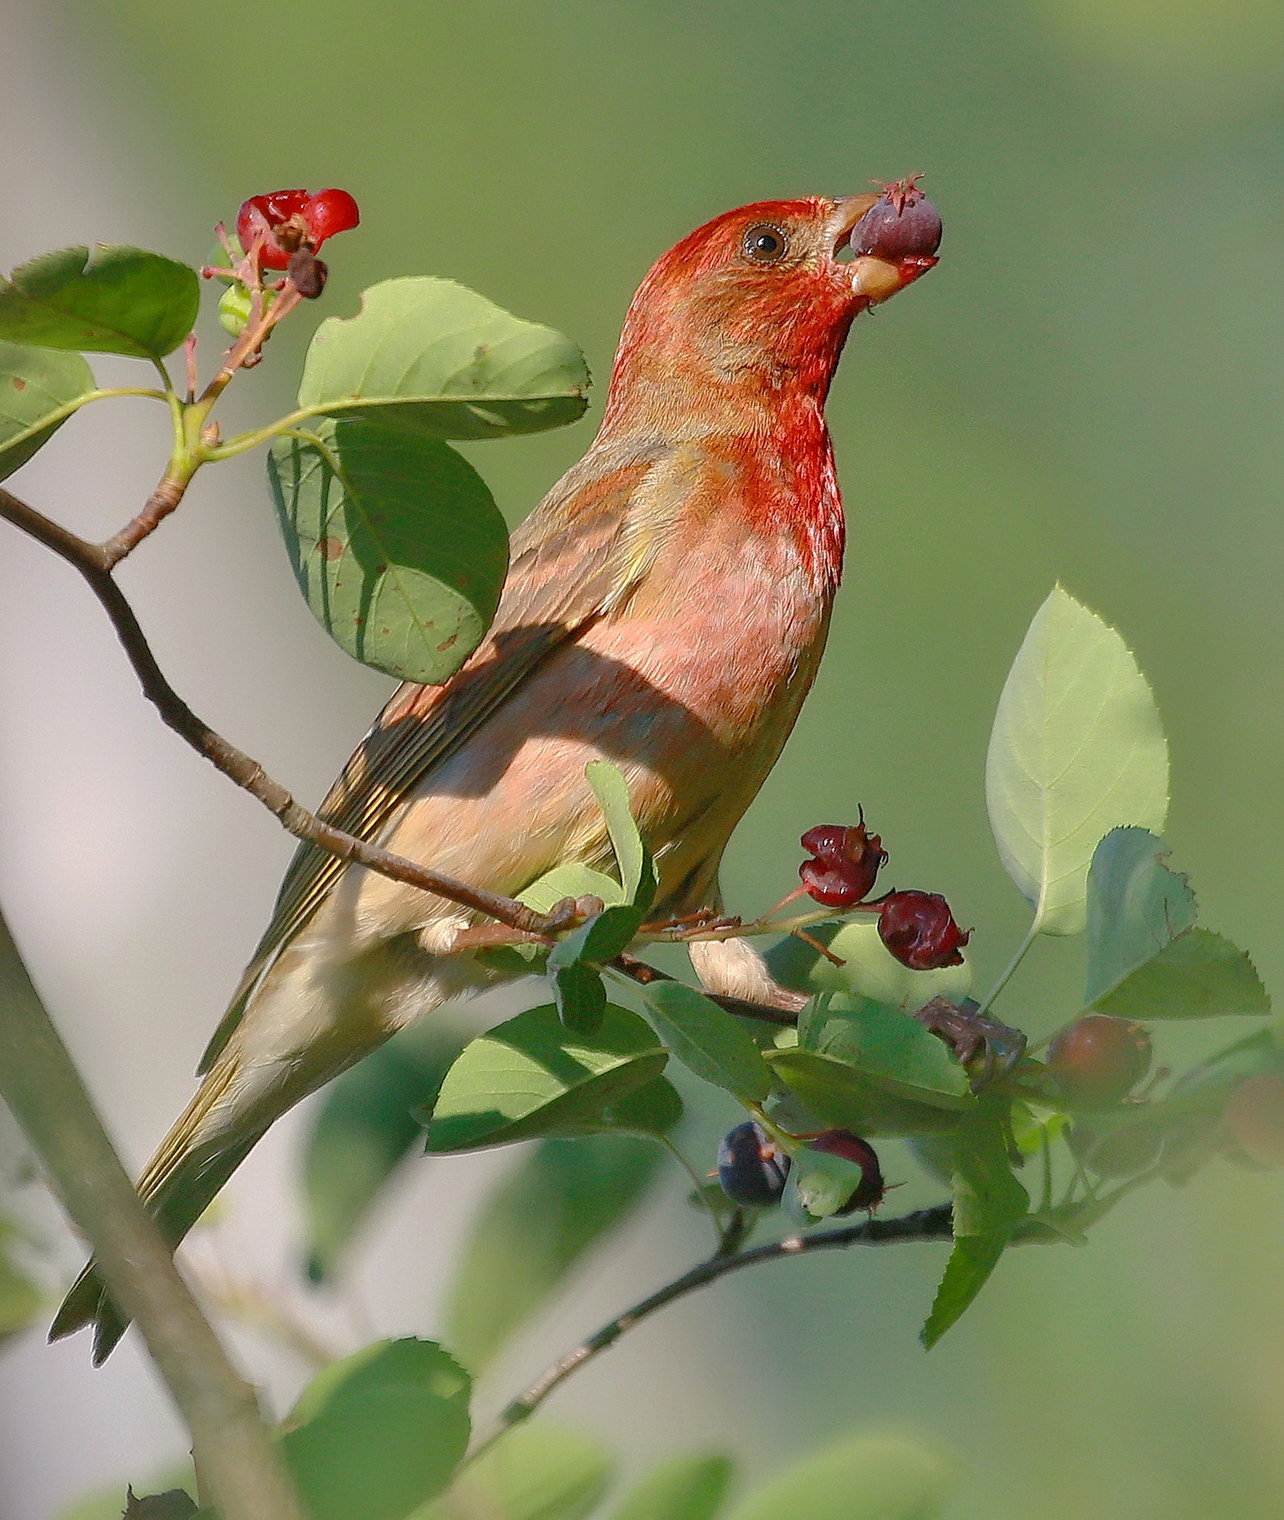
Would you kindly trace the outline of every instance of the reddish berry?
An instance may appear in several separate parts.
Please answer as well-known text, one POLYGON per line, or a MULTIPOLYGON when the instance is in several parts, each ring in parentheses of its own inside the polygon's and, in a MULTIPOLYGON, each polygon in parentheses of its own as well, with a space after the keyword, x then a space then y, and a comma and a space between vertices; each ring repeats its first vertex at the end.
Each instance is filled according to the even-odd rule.
POLYGON ((816 858, 803 861, 799 868, 800 877, 809 895, 823 906, 845 908, 864 900, 872 889, 880 869, 889 856, 882 850, 880 836, 868 834, 862 814, 857 826, 821 825, 809 829, 801 838, 801 845, 816 858))
POLYGON ((878 930, 883 943, 896 959, 911 969, 920 970, 934 969, 963 963, 961 947, 969 941, 971 931, 962 931, 955 921, 945 898, 939 894, 916 891, 890 892, 880 903, 878 930))
POLYGON ((850 235, 850 245, 856 256, 873 255, 893 263, 903 259, 924 259, 934 256, 941 240, 942 220, 936 207, 915 184, 918 175, 884 186, 884 194, 856 224, 850 235))
POLYGON ((720 1142, 717 1157, 718 1178, 723 1191, 734 1202, 745 1207, 769 1207, 778 1203, 783 1192, 790 1167, 790 1157, 780 1150, 764 1129, 754 1121, 746 1121, 733 1128, 720 1142))
POLYGON ((1055 1038, 1048 1049, 1047 1072, 1068 1105, 1087 1108, 1102 1107, 1121 1101, 1145 1075, 1151 1064, 1151 1041, 1146 1029, 1132 1021, 1096 1012, 1080 1018, 1055 1038))
POLYGON ((809 1142, 809 1148, 842 1157, 860 1166, 862 1170, 862 1179, 845 1204, 834 1212, 838 1215, 847 1215, 859 1209, 874 1211, 881 1203, 887 1191, 877 1155, 868 1142, 848 1130, 834 1129, 822 1133, 809 1142))
POLYGON ((1284 1076, 1273 1072, 1260 1072, 1241 1082, 1230 1094, 1224 1112, 1225 1129, 1245 1157, 1261 1166, 1284 1167, 1284 1076))
POLYGON ((303 189, 290 189, 253 197, 241 204, 236 221, 237 238, 247 253, 256 242, 261 245, 260 261, 263 268, 287 270, 291 255, 302 247, 314 253, 331 235, 354 228, 359 222, 359 208, 349 192, 337 189, 322 190, 313 195, 303 189))

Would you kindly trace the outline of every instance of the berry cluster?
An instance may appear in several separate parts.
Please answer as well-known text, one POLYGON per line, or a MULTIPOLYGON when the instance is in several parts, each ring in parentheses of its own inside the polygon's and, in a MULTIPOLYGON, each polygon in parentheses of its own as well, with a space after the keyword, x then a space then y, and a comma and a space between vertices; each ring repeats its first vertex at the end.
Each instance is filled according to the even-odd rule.
MULTIPOLYGON (((766 1208, 779 1204, 791 1167, 791 1160, 757 1121, 746 1121, 734 1127, 720 1142, 717 1155, 717 1173, 720 1185, 728 1198, 741 1207, 766 1208)), ((810 1137, 805 1142, 810 1149, 843 1157, 861 1167, 861 1180, 836 1215, 847 1215, 859 1209, 874 1211, 880 1204, 887 1190, 876 1153, 867 1141, 846 1130, 832 1129, 810 1137)))
POLYGON ((881 836, 868 833, 862 810, 857 826, 830 824, 814 826, 802 835, 800 843, 810 856, 798 868, 804 891, 822 906, 847 910, 862 905, 878 913, 878 930, 883 943, 896 959, 913 970, 935 969, 962 963, 962 948, 969 940, 971 931, 961 931, 943 895, 918 891, 893 891, 872 902, 866 902, 888 853, 882 849, 881 836))

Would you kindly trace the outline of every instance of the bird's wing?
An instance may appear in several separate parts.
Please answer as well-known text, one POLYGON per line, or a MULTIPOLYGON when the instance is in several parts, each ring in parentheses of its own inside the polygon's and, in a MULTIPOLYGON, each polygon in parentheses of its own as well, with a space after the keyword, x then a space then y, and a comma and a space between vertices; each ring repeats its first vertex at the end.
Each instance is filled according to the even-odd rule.
MULTIPOLYGON (((355 752, 319 809, 320 818, 363 839, 376 837, 431 769, 453 753, 550 653, 625 600, 647 572, 681 497, 681 478, 691 463, 668 446, 645 441, 608 451, 593 450, 566 475, 514 535, 512 564, 495 621, 483 644, 443 687, 407 684, 399 688, 355 752)), ((206 1073, 227 1044, 258 981, 279 952, 308 922, 345 869, 345 861, 306 842, 296 853, 285 877, 272 919, 201 1062, 198 1073, 206 1073)))

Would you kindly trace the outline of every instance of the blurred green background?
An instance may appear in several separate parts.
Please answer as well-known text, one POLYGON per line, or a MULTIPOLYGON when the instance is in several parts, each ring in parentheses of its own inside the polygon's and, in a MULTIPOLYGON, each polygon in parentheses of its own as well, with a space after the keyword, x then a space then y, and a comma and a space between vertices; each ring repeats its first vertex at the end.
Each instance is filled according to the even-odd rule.
MULTIPOLYGON (((731 205, 777 195, 850 193, 919 170, 947 221, 940 269, 854 334, 828 408, 853 534, 828 662, 787 752, 732 846, 726 883, 735 908, 757 909, 788 888, 803 827, 864 809, 891 852, 893 882, 944 891, 973 937, 980 980, 998 970, 1022 931, 1023 911, 991 847, 981 791, 986 735, 1003 677, 1030 617, 1055 579, 1121 629, 1154 683, 1173 746, 1173 864, 1191 873, 1208 922, 1250 949, 1270 987, 1284 996, 1281 906, 1284 622, 1279 238, 1284 170, 1284 8, 1260 0, 850 0, 389 3, 174 6, 171 0, 61 1, 45 53, 94 83, 98 120, 146 226, 80 227, 78 237, 132 237, 198 263, 213 224, 250 193, 286 185, 347 186, 362 204, 363 231, 333 245, 327 311, 349 311, 361 285, 407 271, 449 275, 577 339, 604 380, 624 306, 651 260, 693 226, 731 205)), ((915 1340, 942 1258, 936 1247, 809 1261, 742 1275, 679 1313, 716 1348, 703 1442, 729 1442, 761 1473, 829 1434, 889 1421, 921 1430, 959 1455, 956 1520, 1256 1520, 1284 1512, 1284 1222, 1279 1178, 1216 1168, 1181 1193, 1149 1190, 1096 1233, 1089 1249, 1012 1252, 971 1315, 928 1357, 915 1340)), ((165 539, 204 533, 245 577, 178 585, 157 542, 139 591, 177 641, 170 662, 179 680, 233 667, 223 711, 209 713, 305 793, 320 790, 381 695, 378 678, 345 668, 292 596, 253 467, 203 494, 165 539), (280 598, 268 634, 255 634, 259 598, 280 598)), ((203 901, 245 901, 234 937, 186 906, 199 998, 183 1010, 180 1067, 194 1054, 272 891, 280 855, 196 857, 203 901)), ((663 1450, 696 1438, 665 1402, 693 1374, 640 1335, 614 1354, 616 1382, 588 1387, 561 1407, 663 1450)), ((600 383, 588 419, 560 433, 469 450, 514 522, 588 443, 603 397, 600 383)), ((1050 943, 1012 986, 1008 1015, 1037 1029, 1052 1025, 1078 987, 1073 945, 1050 943)), ((671 1202, 646 1239, 676 1265, 697 1250, 694 1227, 671 1202)), ((245 390, 257 411, 287 397, 290 368, 276 352, 245 390)), ((642 1277, 597 1286, 592 1302, 618 1308, 660 1278, 651 1257, 642 1277)), ((181 1080, 147 1103, 152 1135, 186 1092, 181 1080)), ((568 1316, 550 1352, 596 1322, 568 1316)), ((144 1054, 112 1039, 119 1076, 144 1054)), ((894 1196, 911 1204, 932 1194, 918 1182, 894 1196)))

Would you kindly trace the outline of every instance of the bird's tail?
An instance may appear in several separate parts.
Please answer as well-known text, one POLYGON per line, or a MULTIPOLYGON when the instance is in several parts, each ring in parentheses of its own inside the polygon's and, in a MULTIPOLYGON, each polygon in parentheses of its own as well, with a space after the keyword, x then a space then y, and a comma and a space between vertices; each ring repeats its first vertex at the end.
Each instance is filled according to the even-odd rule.
MULTIPOLYGON (((200 1143, 195 1138, 219 1103, 225 1100, 240 1063, 233 1057, 224 1057, 213 1067, 139 1179, 137 1187, 171 1249, 176 1248, 266 1130, 268 1123, 245 1127, 230 1135, 225 1132, 200 1143)), ((110 1297, 93 1261, 89 1262, 67 1294, 51 1326, 49 1340, 60 1339, 92 1323, 94 1327, 93 1363, 100 1366, 128 1328, 129 1320, 110 1297)))

